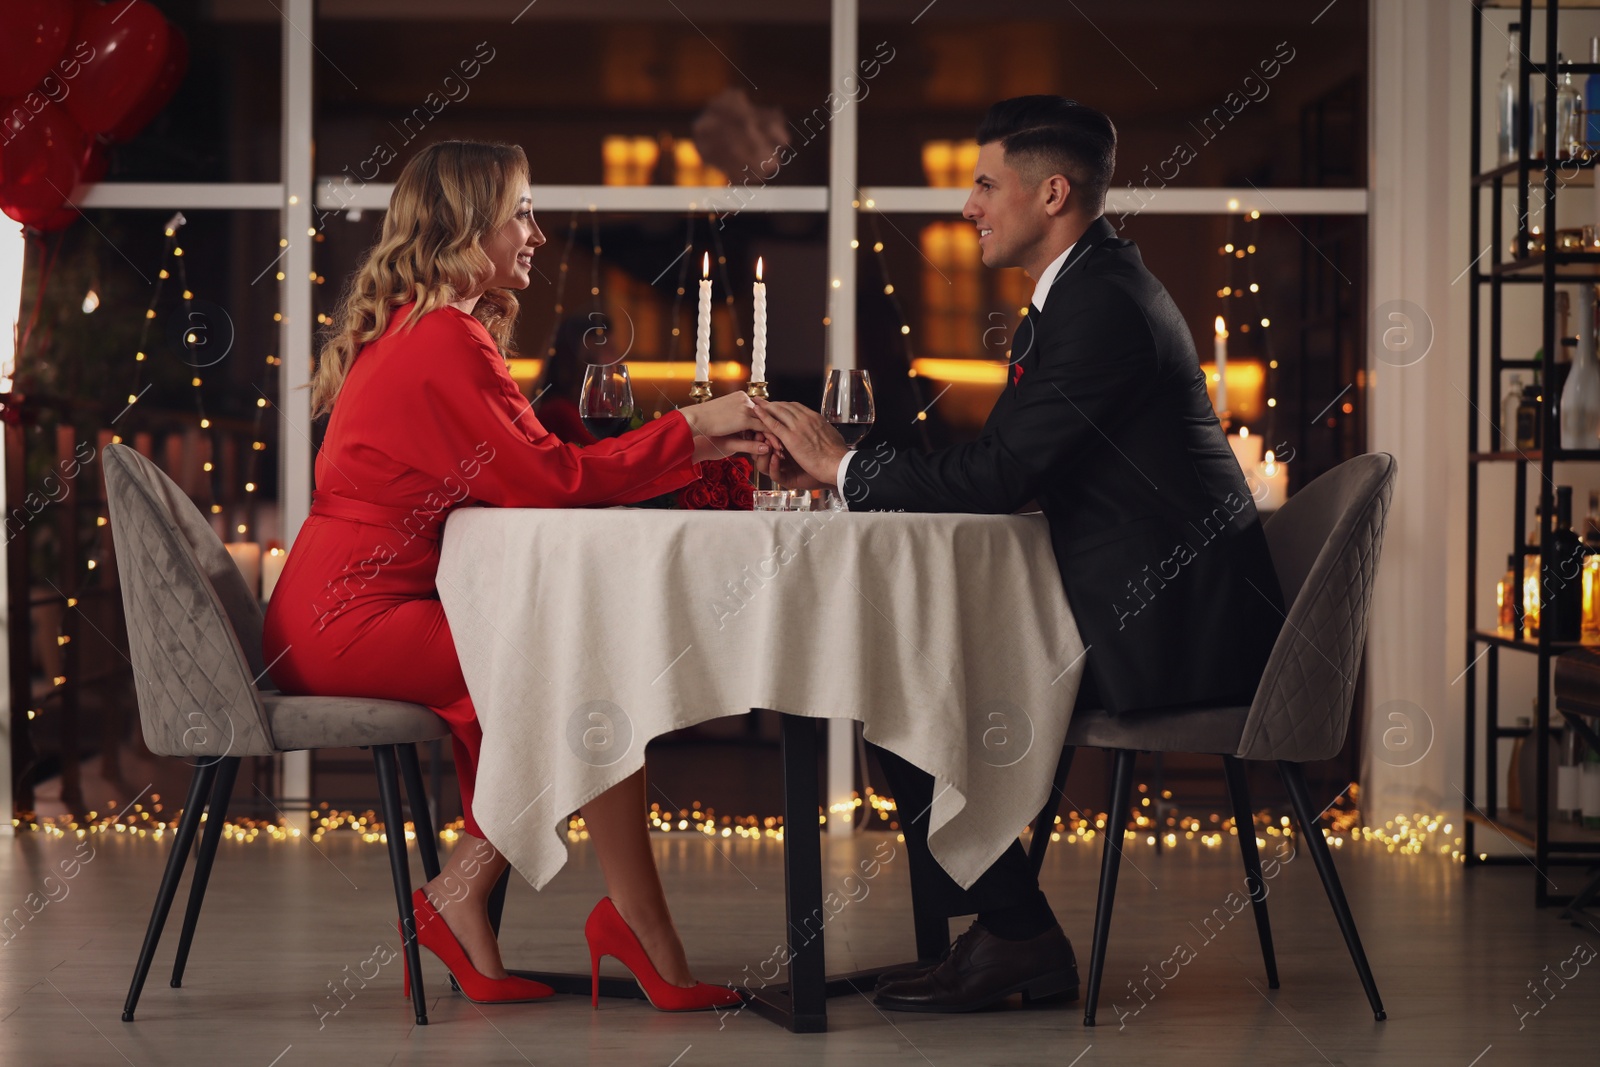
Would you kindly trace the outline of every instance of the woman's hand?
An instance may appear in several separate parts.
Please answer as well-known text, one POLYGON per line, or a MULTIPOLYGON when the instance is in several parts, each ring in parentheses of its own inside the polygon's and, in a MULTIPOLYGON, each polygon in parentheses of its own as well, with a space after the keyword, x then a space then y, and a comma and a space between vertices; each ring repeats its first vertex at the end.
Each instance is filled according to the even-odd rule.
POLYGON ((759 465, 772 450, 762 437, 752 438, 745 438, 735 435, 728 435, 711 437, 696 435, 693 439, 694 444, 693 461, 702 462, 723 459, 737 453, 744 453, 756 458, 752 461, 759 465))
MULTIPOLYGON (((722 438, 747 432, 759 432, 766 428, 756 416, 753 402, 744 391, 737 391, 697 404, 693 404, 679 409, 695 435, 711 438, 722 438)), ((738 449, 747 452, 751 449, 738 449)))

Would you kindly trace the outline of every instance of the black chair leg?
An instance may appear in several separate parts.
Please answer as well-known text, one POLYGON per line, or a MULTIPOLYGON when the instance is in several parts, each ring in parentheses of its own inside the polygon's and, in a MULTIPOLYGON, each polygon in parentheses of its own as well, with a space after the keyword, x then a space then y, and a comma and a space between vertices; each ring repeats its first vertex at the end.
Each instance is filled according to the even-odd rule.
POLYGON ((1074 746, 1065 746, 1057 765, 1051 791, 1034 822, 1028 852, 1028 858, 1036 879, 1041 871, 1045 852, 1048 846, 1064 788, 1072 763, 1075 752, 1074 746))
POLYGON ((219 760, 198 850, 195 869, 170 983, 172 988, 180 988, 216 852, 223 833, 227 810, 241 761, 239 757, 224 757, 219 760))
POLYGON ((1365 952, 1362 946, 1329 849, 1320 829, 1320 811, 1313 807, 1302 766, 1289 761, 1278 761, 1278 767, 1294 808, 1298 830, 1313 858, 1376 1019, 1382 1021, 1386 1017, 1365 952))
POLYGON ((1107 819, 1098 899, 1094 927, 1089 974, 1086 992, 1084 1022, 1086 1026, 1094 1026, 1118 874, 1123 851, 1124 835, 1130 810, 1132 781, 1137 753, 1133 750, 1116 750, 1111 779, 1111 794, 1107 819))
POLYGON ((396 746, 401 771, 404 778, 409 807, 414 824, 426 878, 430 881, 437 877, 441 870, 437 849, 437 842, 427 793, 424 787, 417 750, 415 744, 402 744, 396 746))
POLYGON ((419 950, 417 939, 402 809, 394 745, 373 745, 373 750, 394 885, 403 934, 405 961, 411 981, 411 991, 417 1025, 427 1025, 427 1019, 419 950))
POLYGON ((199 825, 201 813, 217 770, 216 762, 196 767, 189 793, 171 850, 125 1004, 122 1016, 123 1021, 131 1022, 158 943, 199 825))
POLYGON ((1230 799, 1247 876, 1247 889, 1251 897, 1269 988, 1280 988, 1266 901, 1266 888, 1254 831, 1253 812, 1249 794, 1246 768, 1237 757, 1223 756, 1223 762, 1230 799))

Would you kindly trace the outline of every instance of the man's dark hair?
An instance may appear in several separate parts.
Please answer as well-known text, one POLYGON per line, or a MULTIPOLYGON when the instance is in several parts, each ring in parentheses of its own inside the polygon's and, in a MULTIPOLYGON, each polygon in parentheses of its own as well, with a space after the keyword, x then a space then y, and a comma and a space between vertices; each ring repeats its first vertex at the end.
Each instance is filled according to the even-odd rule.
POLYGON ((1098 214, 1102 211, 1115 166, 1116 134, 1113 123, 1105 113, 1063 97, 1051 95, 1029 95, 1001 101, 990 108, 978 127, 976 138, 980 145, 1000 141, 1008 165, 1033 185, 1058 172, 1068 178, 1075 192, 1098 214))

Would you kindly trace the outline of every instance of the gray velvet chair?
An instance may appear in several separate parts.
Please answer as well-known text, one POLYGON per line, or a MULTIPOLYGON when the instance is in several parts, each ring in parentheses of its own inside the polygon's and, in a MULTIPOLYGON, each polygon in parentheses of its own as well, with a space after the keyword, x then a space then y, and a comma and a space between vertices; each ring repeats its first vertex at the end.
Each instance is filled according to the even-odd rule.
POLYGON ((209 805, 171 981, 179 987, 241 758, 309 749, 363 747, 373 751, 397 899, 418 1024, 426 1021, 406 848, 397 767, 404 773, 425 871, 432 879, 440 868, 414 743, 448 737, 446 723, 422 705, 379 699, 291 696, 274 691, 262 658, 262 611, 221 541, 188 497, 151 462, 127 446, 111 444, 103 452, 108 501, 144 740, 154 754, 187 758, 195 770, 121 1018, 131 1020, 201 820, 202 809, 209 805))
MULTIPOLYGON (((1270 988, 1279 987, 1256 840, 1243 760, 1275 761, 1290 797, 1299 839, 1311 854, 1377 1020, 1386 1015, 1319 822, 1322 808, 1310 798, 1302 763, 1336 757, 1347 735, 1385 523, 1397 469, 1393 456, 1379 452, 1353 458, 1313 481, 1267 519, 1264 529, 1288 612, 1252 703, 1247 707, 1189 708, 1111 716, 1102 711, 1079 712, 1073 716, 1051 794, 1034 827, 1052 827, 1075 748, 1090 747, 1112 752, 1111 790, 1085 1005, 1085 1025, 1094 1025, 1123 840, 1113 829, 1128 825, 1135 760, 1139 751, 1219 754, 1222 758, 1270 988)), ((1039 870, 1050 833, 1034 832, 1029 856, 1039 870)))

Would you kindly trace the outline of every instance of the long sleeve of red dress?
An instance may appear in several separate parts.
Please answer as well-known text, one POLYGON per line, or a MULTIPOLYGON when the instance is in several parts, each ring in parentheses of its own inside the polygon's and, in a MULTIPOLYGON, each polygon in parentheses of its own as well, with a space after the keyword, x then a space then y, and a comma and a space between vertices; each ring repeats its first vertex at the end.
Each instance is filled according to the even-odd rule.
MULTIPOLYGON (((447 305, 425 316, 406 335, 404 325, 392 327, 383 339, 365 348, 354 364, 344 390, 359 389, 354 412, 343 409, 350 399, 342 394, 329 429, 365 453, 380 446, 394 464, 450 492, 464 485, 469 498, 493 505, 516 507, 563 507, 636 502, 679 488, 695 478, 692 433, 681 413, 671 412, 633 432, 587 446, 567 445, 542 426, 510 376, 488 333, 475 318, 447 305)), ((318 488, 361 498, 362 486, 342 483, 340 449, 330 453, 327 472, 319 461, 318 488)))
POLYGON ((310 515, 296 537, 264 622, 264 651, 274 682, 286 693, 395 699, 426 705, 450 723, 467 833, 480 836, 470 808, 481 734, 435 585, 440 552, 440 528, 449 512, 459 506, 566 507, 633 503, 679 488, 696 478, 692 430, 676 410, 634 431, 588 446, 566 445, 542 426, 513 381, 487 330, 475 318, 450 306, 440 307, 405 327, 410 305, 397 309, 383 337, 362 347, 341 389, 316 464, 316 490, 310 515))

